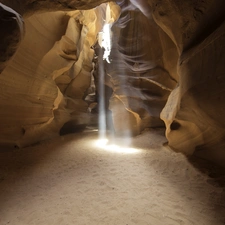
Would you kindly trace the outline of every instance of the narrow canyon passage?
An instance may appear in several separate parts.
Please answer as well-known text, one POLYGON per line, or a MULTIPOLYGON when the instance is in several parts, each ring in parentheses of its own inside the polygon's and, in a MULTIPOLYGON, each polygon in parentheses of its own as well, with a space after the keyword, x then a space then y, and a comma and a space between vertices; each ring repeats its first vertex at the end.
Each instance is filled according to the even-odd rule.
POLYGON ((109 2, 105 0, 1 0, 0 6, 0 225, 225 225, 225 36, 225 0, 188 1, 166 0, 116 0, 109 2), (98 139, 111 136, 111 144, 105 145, 101 142, 97 144, 98 139), (119 146, 112 144, 114 140, 119 146))
POLYGON ((166 140, 163 134, 165 130, 159 129, 151 129, 132 139, 131 149, 119 149, 112 148, 108 149, 100 148, 95 144, 99 133, 87 130, 83 133, 67 135, 35 146, 19 150, 0 152, 0 225, 24 225, 145 225, 225 225, 225 191, 224 187, 225 179, 223 172, 218 173, 217 167, 193 159, 191 164, 183 154, 173 152, 162 145, 166 140))

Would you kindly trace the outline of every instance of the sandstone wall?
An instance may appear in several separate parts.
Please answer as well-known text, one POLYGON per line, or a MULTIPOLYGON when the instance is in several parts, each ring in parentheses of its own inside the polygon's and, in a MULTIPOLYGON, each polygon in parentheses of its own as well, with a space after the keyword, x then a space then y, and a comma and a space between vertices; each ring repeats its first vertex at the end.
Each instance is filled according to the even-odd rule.
POLYGON ((88 105, 84 100, 91 82, 91 73, 93 69, 92 61, 94 56, 94 51, 91 47, 95 44, 98 32, 102 29, 102 25, 105 14, 105 7, 99 7, 93 10, 79 11, 46 13, 34 15, 25 19, 26 33, 24 38, 15 55, 9 64, 1 74, 0 79, 1 92, 0 101, 1 108, 0 113, 0 141, 1 145, 10 146, 26 146, 47 139, 57 136, 61 133, 65 133, 72 132, 87 125, 88 121, 87 111, 88 105), (99 23, 98 18, 102 18, 99 23))
POLYGON ((171 94, 164 109, 161 114, 161 118, 165 121, 166 127, 166 135, 170 146, 178 151, 190 154, 197 150, 197 154, 214 160, 224 165, 225 159, 225 150, 224 146, 225 142, 224 101, 225 96, 224 91, 224 84, 225 78, 224 73, 225 69, 224 58, 224 17, 225 5, 224 1, 214 1, 210 0, 204 1, 189 1, 181 2, 170 0, 165 1, 149 1, 152 9, 152 13, 158 25, 169 35, 176 45, 179 52, 179 58, 177 68, 179 79, 179 85, 171 94))
POLYGON ((113 91, 109 106, 112 112, 112 116, 115 132, 120 135, 139 135, 145 128, 154 127, 161 127, 165 125, 160 118, 160 114, 165 104, 170 93, 177 84, 177 74, 175 69, 178 56, 175 46, 168 36, 156 25, 154 21, 147 18, 139 11, 133 12, 124 12, 117 24, 113 27, 114 41, 114 45, 111 57, 111 64, 106 65, 113 91), (124 20, 127 20, 125 27, 124 20), (171 59, 169 64, 167 59, 171 59))

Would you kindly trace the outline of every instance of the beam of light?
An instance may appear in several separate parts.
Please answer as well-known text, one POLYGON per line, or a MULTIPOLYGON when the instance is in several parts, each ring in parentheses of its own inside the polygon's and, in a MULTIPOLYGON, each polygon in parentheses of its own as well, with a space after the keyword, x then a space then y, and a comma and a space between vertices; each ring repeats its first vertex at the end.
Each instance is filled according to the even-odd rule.
POLYGON ((111 16, 111 12, 109 4, 107 4, 106 13, 106 19, 103 27, 102 32, 99 32, 98 37, 98 42, 102 49, 103 47, 104 49, 103 60, 106 60, 109 64, 110 62, 109 57, 110 55, 112 46, 111 41, 111 36, 112 34, 111 29, 112 25, 111 16))
POLYGON ((111 26, 113 25, 106 23, 105 23, 103 27, 103 31, 101 32, 99 32, 98 40, 99 44, 102 47, 100 48, 104 48, 103 60, 106 60, 109 64, 110 62, 109 58, 111 51, 111 26))
POLYGON ((104 60, 105 60, 109 63, 110 63, 109 58, 111 51, 111 24, 105 24, 103 28, 103 43, 102 43, 105 50, 104 52, 103 59, 104 60))
POLYGON ((99 82, 98 86, 99 94, 98 103, 99 113, 98 115, 99 119, 98 124, 99 122, 99 138, 101 139, 105 139, 106 137, 106 117, 105 100, 105 74, 103 60, 102 58, 99 58, 99 82))
POLYGON ((110 4, 107 3, 106 10, 104 25, 102 29, 102 32, 99 32, 98 38, 98 42, 101 48, 99 51, 98 63, 99 83, 98 89, 99 93, 98 103, 99 107, 99 139, 97 142, 97 146, 102 149, 112 152, 130 154, 139 152, 139 150, 133 148, 127 147, 130 143, 128 139, 130 138, 130 133, 127 133, 126 137, 125 138, 124 136, 122 141, 118 142, 118 138, 116 143, 122 143, 127 145, 125 147, 118 145, 114 143, 110 145, 106 139, 107 135, 106 134, 107 128, 106 124, 107 120, 106 111, 105 86, 105 72, 106 74, 105 65, 103 61, 104 60, 106 60, 109 64, 110 62, 109 57, 111 52, 113 41, 112 37, 112 33, 111 29, 113 24, 114 24, 115 20, 111 14, 110 4))
POLYGON ((105 72, 103 60, 106 60, 110 64, 109 57, 111 50, 111 28, 112 24, 111 17, 111 12, 109 4, 107 4, 106 11, 106 19, 103 28, 102 32, 99 32, 98 41, 100 47, 105 49, 104 53, 102 55, 102 50, 100 50, 100 55, 103 57, 99 57, 98 61, 99 67, 99 97, 98 101, 99 109, 99 138, 101 139, 105 139, 106 137, 106 119, 105 98, 105 72))
POLYGON ((127 147, 116 145, 118 144, 110 144, 108 140, 109 139, 98 139, 95 144, 97 147, 106 151, 113 152, 111 153, 127 154, 136 154, 141 152, 141 150, 139 149, 127 147))

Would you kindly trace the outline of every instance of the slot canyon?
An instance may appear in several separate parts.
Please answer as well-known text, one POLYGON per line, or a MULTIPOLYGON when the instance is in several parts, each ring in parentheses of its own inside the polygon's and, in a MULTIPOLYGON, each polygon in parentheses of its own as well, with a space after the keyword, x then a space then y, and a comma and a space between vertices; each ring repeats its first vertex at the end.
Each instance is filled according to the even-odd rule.
POLYGON ((169 0, 120 0, 116 1, 96 0, 2 0, 0 6, 0 224, 23 225, 192 225, 225 225, 225 4, 224 0, 189 0, 185 1, 169 0))

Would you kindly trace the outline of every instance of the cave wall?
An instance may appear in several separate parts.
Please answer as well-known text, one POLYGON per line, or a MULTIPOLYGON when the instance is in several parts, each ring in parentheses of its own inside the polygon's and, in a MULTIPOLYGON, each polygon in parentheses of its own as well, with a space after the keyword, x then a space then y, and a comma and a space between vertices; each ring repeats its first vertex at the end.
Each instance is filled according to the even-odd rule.
POLYGON ((0 25, 1 29, 0 36, 1 43, 0 48, 0 73, 4 70, 7 65, 7 64, 11 58, 15 53, 16 52, 19 45, 24 36, 25 31, 24 28, 24 22, 20 14, 19 14, 11 8, 7 7, 7 6, 0 3, 0 25))
POLYGON ((60 0, 56 1, 48 0, 2 0, 1 3, 9 7, 14 10, 21 15, 26 18, 34 14, 44 12, 67 11, 80 10, 84 10, 91 9, 95 7, 100 5, 100 4, 108 2, 107 0, 60 0))
POLYGON ((163 30, 155 24, 154 20, 150 20, 139 11, 124 11, 121 17, 113 27, 114 41, 111 57, 111 63, 106 65, 106 70, 110 77, 111 86, 113 91, 110 101, 109 107, 112 112, 112 116, 115 133, 119 135, 139 135, 145 128, 156 127, 163 127, 164 123, 160 118, 160 113, 165 105, 168 97, 177 84, 177 74, 175 69, 178 56, 177 50, 174 44, 163 30), (168 65, 167 63, 169 58, 172 59, 168 65))
POLYGON ((179 54, 177 69, 179 77, 179 84, 170 95, 166 105, 161 114, 161 118, 165 121, 166 127, 166 135, 171 147, 188 155, 195 151, 197 155, 215 161, 224 166, 225 160, 225 148, 224 105, 224 82, 225 78, 224 73, 225 69, 224 60, 224 15, 225 5, 224 1, 192 1, 180 2, 169 0, 164 2, 149 1, 152 9, 152 14, 158 24, 171 38, 177 47, 179 54))
POLYGON ((0 80, 1 88, 1 93, 0 100, 1 104, 0 117, 1 130, 0 135, 0 144, 6 146, 16 146, 21 147, 26 146, 63 134, 76 131, 86 126, 89 121, 88 112, 88 105, 85 99, 91 83, 91 78, 93 67, 92 61, 94 56, 94 51, 92 47, 96 42, 96 38, 99 31, 101 31, 104 20, 106 7, 102 6, 91 10, 79 11, 81 10, 66 12, 62 11, 49 13, 36 14, 25 19, 26 33, 16 53, 8 65, 1 74, 0 80))
MULTIPOLYGON (((54 43, 64 34, 67 26, 68 18, 66 18, 64 13, 58 13, 54 16, 51 14, 45 24, 52 23, 52 26, 47 27, 43 25, 46 19, 47 18, 35 16, 35 17, 32 23, 32 18, 26 21, 26 28, 27 32, 16 54, 6 69, 2 72, 0 77, 1 89, 1 111, 1 130, 0 134, 1 143, 5 145, 19 145, 17 142, 25 136, 26 130, 34 125, 41 126, 48 122, 53 115, 52 110, 54 102, 58 94, 56 86, 53 80, 43 74, 38 74, 36 71, 38 70, 38 66, 45 54, 52 48, 54 43), (62 21, 60 25, 58 24, 57 19, 62 21)), ((33 143, 30 139, 29 143, 33 143)))

